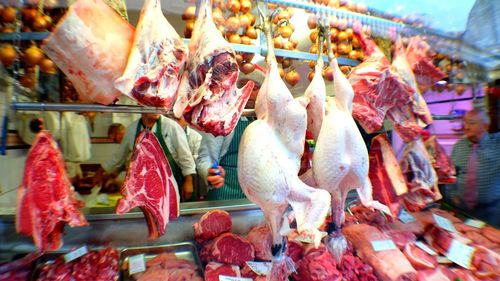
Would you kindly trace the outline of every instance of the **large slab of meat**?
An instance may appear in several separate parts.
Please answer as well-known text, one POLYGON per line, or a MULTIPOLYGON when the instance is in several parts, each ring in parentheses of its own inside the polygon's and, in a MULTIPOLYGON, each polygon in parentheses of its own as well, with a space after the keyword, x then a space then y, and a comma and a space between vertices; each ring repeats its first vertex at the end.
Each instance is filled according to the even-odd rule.
POLYGON ((126 95, 136 100, 141 104, 156 107, 163 107, 167 112, 171 107, 175 99, 181 76, 181 72, 187 59, 188 50, 183 41, 171 25, 164 16, 161 9, 161 4, 159 0, 149 0, 145 2, 140 15, 134 37, 134 41, 129 56, 127 66, 122 76, 115 81, 116 88, 126 95))
POLYGON ((417 272, 399 249, 380 251, 375 251, 372 246, 371 241, 386 240, 390 238, 375 227, 363 224, 355 224, 344 227, 342 230, 347 239, 352 243, 357 252, 359 257, 365 262, 372 266, 378 278, 385 281, 397 281, 416 280, 417 272))
POLYGON ((223 264, 214 262, 210 262, 205 268, 205 273, 204 277, 205 281, 219 281, 219 275, 234 277, 241 277, 241 274, 240 269, 238 266, 234 265, 223 264))
POLYGON ((408 62, 415 75, 418 84, 425 89, 432 86, 437 82, 447 76, 441 70, 432 64, 432 61, 429 55, 430 50, 430 46, 419 35, 414 37, 410 38, 406 51, 408 62))
POLYGON ((201 243, 215 238, 224 233, 231 231, 232 225, 232 220, 228 212, 221 210, 213 210, 206 213, 202 216, 198 222, 193 225, 194 229, 194 235, 197 242, 201 243))
POLYGON ((148 130, 143 130, 138 136, 136 145, 130 162, 122 189, 123 198, 118 201, 116 208, 116 213, 120 215, 126 213, 134 207, 140 207, 145 215, 149 230, 149 239, 155 239, 164 234, 169 220, 179 217, 179 196, 177 184, 171 170, 167 159, 159 142, 154 134, 148 130))
POLYGON ((17 198, 16 228, 17 232, 32 237, 37 248, 43 251, 59 249, 63 243, 62 238, 64 226, 67 222, 71 227, 89 225, 80 209, 85 204, 77 200, 65 170, 65 164, 61 153, 50 132, 42 130, 36 137, 28 153, 22 181, 18 189, 17 198))
POLYGON ((235 234, 229 233, 224 233, 218 237, 214 240, 211 246, 210 251, 211 260, 216 262, 232 264, 240 266, 244 265, 246 261, 253 261, 255 257, 255 251, 252 244, 246 239, 235 234))
POLYGON ((353 116, 360 124, 367 133, 373 133, 377 131, 382 127, 386 112, 392 108, 407 105, 413 94, 413 90, 408 84, 404 82, 400 75, 391 68, 389 61, 378 47, 374 41, 361 31, 354 34, 361 44, 365 55, 364 61, 353 69, 348 78, 354 90, 353 108, 352 111, 353 116))
POLYGON ((452 162, 450 157, 449 157, 444 149, 437 140, 436 136, 431 136, 426 140, 425 140, 424 144, 430 157, 431 157, 433 166, 437 174, 439 183, 442 184, 451 184, 456 182, 456 173, 455 166, 452 162))
POLYGON ((297 272, 293 274, 294 280, 301 281, 339 281, 343 280, 342 275, 337 268, 337 264, 334 258, 326 248, 323 244, 319 248, 315 249, 313 248, 306 252, 304 256, 301 260, 297 262, 297 272))
POLYGON ((194 26, 193 33, 189 45, 189 56, 186 69, 183 74, 176 102, 174 106, 174 113, 178 118, 182 115, 192 126, 200 130, 211 133, 215 136, 226 135, 232 132, 238 121, 244 107, 249 98, 255 83, 250 81, 241 89, 237 89, 236 83, 238 79, 238 67, 235 56, 235 52, 216 27, 212 17, 211 0, 202 0, 199 9, 199 13, 194 26))
POLYGON ((69 7, 68 11, 59 22, 47 40, 46 44, 42 48, 47 56, 59 67, 73 84, 79 95, 79 99, 84 102, 95 102, 103 104, 112 104, 121 94, 114 86, 114 81, 124 72, 133 38, 134 28, 123 19, 111 8, 101 0, 80 0, 69 7))
POLYGON ((388 206, 393 216, 397 217, 401 208, 402 198, 401 196, 408 191, 406 181, 403 175, 395 154, 389 141, 389 140, 385 134, 380 134, 372 139, 369 155, 369 177, 373 187, 373 198, 388 206))
POLYGON ((418 211, 425 207, 426 205, 442 198, 442 196, 438 188, 438 177, 433 167, 431 158, 427 151, 421 138, 406 144, 400 161, 400 165, 407 182, 409 191, 404 198, 404 202, 407 209, 411 211, 418 211))
POLYGON ((36 280, 37 281, 58 281, 62 280, 67 281, 73 280, 78 281, 90 280, 109 281, 117 281, 119 278, 119 255, 118 250, 110 247, 100 250, 92 251, 81 257, 73 261, 66 263, 63 255, 56 259, 54 263, 47 263, 40 268, 40 272, 36 280))

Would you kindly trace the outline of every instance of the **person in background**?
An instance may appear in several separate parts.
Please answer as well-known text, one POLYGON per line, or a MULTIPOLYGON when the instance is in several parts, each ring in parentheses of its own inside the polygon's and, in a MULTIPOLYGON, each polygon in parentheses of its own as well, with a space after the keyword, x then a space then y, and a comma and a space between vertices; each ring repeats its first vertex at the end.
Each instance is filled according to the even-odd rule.
MULTIPOLYGON (((238 151, 240 141, 244 130, 255 118, 241 116, 234 130, 227 136, 214 137, 211 133, 202 133, 203 137, 201 143, 198 157, 196 162, 199 175, 209 187, 207 195, 207 200, 222 200, 241 199, 246 198, 239 183, 237 173, 238 151)), ((253 108, 257 94, 260 87, 257 82, 245 108, 253 108)))
POLYGON ((456 184, 449 186, 447 196, 452 204, 473 216, 499 228, 500 226, 500 133, 488 133, 488 129, 490 121, 486 113, 478 109, 473 109, 465 114, 464 119, 464 132, 465 136, 454 145, 451 157, 453 162, 456 167, 457 176, 457 180, 456 184))
POLYGON ((108 174, 115 173, 127 166, 133 151, 137 137, 142 130, 147 128, 155 134, 163 149, 168 160, 173 174, 179 187, 182 198, 191 198, 193 191, 193 176, 196 172, 196 166, 190 151, 186 136, 181 126, 174 121, 159 114, 142 114, 140 118, 132 123, 127 129, 124 137, 116 153, 106 162, 101 165, 101 169, 96 174, 95 182, 101 182, 105 179, 104 172, 108 174))
POLYGON ((113 143, 117 143, 117 144, 121 143, 121 142, 125 135, 126 129, 122 124, 118 123, 114 123, 110 125, 108 129, 108 137, 113 143))

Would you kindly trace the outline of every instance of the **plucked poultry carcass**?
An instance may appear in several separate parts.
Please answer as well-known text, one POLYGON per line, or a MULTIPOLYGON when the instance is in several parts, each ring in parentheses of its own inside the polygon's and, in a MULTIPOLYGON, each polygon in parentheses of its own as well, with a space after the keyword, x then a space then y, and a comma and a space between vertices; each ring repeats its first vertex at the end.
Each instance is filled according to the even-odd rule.
POLYGON ((168 111, 171 107, 175 99, 181 76, 181 70, 184 66, 188 54, 188 50, 183 41, 164 16, 161 9, 161 5, 159 0, 147 0, 143 6, 135 34, 133 43, 128 60, 127 66, 122 76, 115 81, 116 88, 126 95, 136 100, 141 104, 156 107, 162 107, 168 111))
POLYGON ((226 135, 232 132, 238 121, 244 107, 249 98, 255 83, 251 80, 241 89, 237 88, 236 83, 238 79, 238 66, 235 56, 235 52, 216 27, 213 21, 211 4, 211 0, 202 0, 189 45, 189 58, 179 86, 177 99, 173 109, 175 116, 179 117, 183 115, 186 121, 197 129, 211 133, 215 136, 226 135))
POLYGON ((103 104, 112 104, 121 94, 114 86, 114 82, 124 71, 132 43, 134 32, 134 28, 122 18, 111 8, 101 0, 79 0, 70 6, 68 11, 57 25, 42 48, 47 56, 59 67, 73 84, 79 95, 79 99, 84 102, 95 102, 103 104))
POLYGON ((438 188, 438 177, 433 167, 431 158, 428 153, 421 138, 420 138, 406 144, 400 162, 400 164, 403 174, 406 178, 409 192, 404 197, 404 202, 407 209, 411 211, 418 211, 425 207, 429 203, 433 202, 442 198, 442 196, 438 188))
POLYGON ((285 243, 280 231, 283 224, 283 215, 289 203, 294 210, 298 231, 301 235, 311 237, 316 247, 320 245, 321 235, 317 228, 323 223, 330 204, 330 200, 328 192, 310 187, 302 182, 297 175, 300 167, 300 159, 303 152, 307 119, 305 106, 294 99, 280 77, 272 43, 270 20, 263 20, 268 49, 267 62, 267 74, 258 94, 255 107, 257 120, 251 123, 243 133, 239 148, 238 159, 238 178, 243 191, 250 200, 260 206, 264 214, 265 220, 272 232, 273 242, 272 251, 273 257, 273 280, 284 280, 274 274, 284 275, 283 271, 285 243))
POLYGON ((437 82, 447 76, 438 68, 439 67, 434 66, 431 59, 429 55, 430 50, 430 46, 419 36, 414 37, 410 38, 406 51, 408 62, 415 75, 417 83, 421 88, 426 89, 432 86, 437 82))
POLYGON ((373 40, 359 30, 356 26, 355 36, 362 45, 365 56, 363 62, 354 68, 348 77, 354 91, 354 95, 352 112, 353 116, 360 124, 367 133, 373 133, 379 130, 382 126, 387 111, 394 107, 406 105, 413 95, 413 89, 406 83, 401 78, 398 73, 391 68, 389 61, 378 47, 373 40))
POLYGON ((84 203, 77 200, 65 170, 65 164, 60 151, 50 132, 42 130, 36 137, 28 153, 22 182, 18 189, 17 198, 16 231, 19 233, 33 237, 35 246, 42 251, 51 251, 59 249, 63 244, 62 239, 63 229, 67 222, 71 227, 88 225, 87 221, 79 208, 83 207, 84 203))
POLYGON ((129 165, 122 191, 123 198, 118 201, 116 208, 116 213, 120 215, 126 213, 134 207, 140 207, 145 215, 149 230, 149 239, 155 239, 164 234, 169 220, 179 217, 179 204, 180 200, 177 184, 173 175, 167 159, 159 142, 155 135, 150 130, 143 130, 138 136, 136 146, 129 165))

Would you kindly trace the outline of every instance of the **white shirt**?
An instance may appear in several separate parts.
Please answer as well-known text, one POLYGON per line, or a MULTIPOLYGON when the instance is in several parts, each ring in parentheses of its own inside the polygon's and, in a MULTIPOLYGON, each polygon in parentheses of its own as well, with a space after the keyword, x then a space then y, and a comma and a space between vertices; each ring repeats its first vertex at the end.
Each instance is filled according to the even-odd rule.
POLYGON ((193 158, 194 162, 198 158, 199 148, 200 150, 200 145, 202 140, 202 136, 198 131, 187 126, 186 129, 186 134, 188 142, 189 147, 191 151, 193 158))
MULTIPOLYGON (((196 167, 188 143, 186 135, 180 125, 176 122, 164 116, 160 116, 162 131, 166 145, 174 160, 182 171, 183 176, 191 175, 196 173, 196 167)), ((107 172, 116 172, 121 170, 128 165, 134 147, 137 127, 138 123, 140 119, 135 121, 128 127, 124 137, 117 151, 109 160, 102 164, 103 169, 107 172)), ((156 131, 156 122, 151 129, 152 133, 156 131)))

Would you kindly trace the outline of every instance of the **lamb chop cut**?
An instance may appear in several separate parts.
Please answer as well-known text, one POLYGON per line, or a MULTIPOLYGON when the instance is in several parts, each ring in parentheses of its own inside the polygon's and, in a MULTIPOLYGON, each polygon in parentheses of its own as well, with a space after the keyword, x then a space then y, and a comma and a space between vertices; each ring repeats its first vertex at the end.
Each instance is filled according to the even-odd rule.
POLYGON ((189 43, 189 56, 186 69, 182 77, 176 102, 174 106, 174 113, 177 117, 184 116, 185 120, 197 129, 211 133, 215 136, 228 135, 235 127, 245 105, 249 98, 255 83, 250 80, 241 90, 237 88, 236 83, 238 79, 238 65, 236 61, 234 50, 224 38, 213 22, 211 4, 210 0, 202 0, 199 9, 199 13, 194 25, 193 34, 189 43))
POLYGON ((360 132, 357 127, 352 115, 354 90, 350 83, 340 70, 338 63, 329 47, 330 66, 333 71, 334 80, 333 87, 333 93, 329 93, 327 97, 326 114, 323 120, 313 157, 313 173, 318 187, 331 193, 332 220, 328 229, 329 236, 326 243, 327 247, 338 261, 347 246, 345 239, 340 232, 340 227, 344 221, 345 201, 350 190, 356 189, 363 205, 376 208, 390 213, 388 208, 377 201, 372 201, 372 187, 368 177, 368 167, 369 163, 367 150, 360 132))
POLYGON ((171 25, 164 16, 161 9, 161 4, 159 0, 147 0, 143 6, 137 26, 131 51, 128 60, 127 66, 122 76, 115 81, 116 88, 126 95, 132 98, 141 104, 156 107, 163 107, 167 112, 171 107, 175 99, 181 76, 181 71, 187 59, 188 50, 183 41, 171 25))
POLYGON ((77 200, 65 170, 65 164, 61 153, 50 132, 42 130, 36 137, 28 153, 22 182, 18 189, 17 200, 16 228, 17 232, 25 235, 32 236, 35 246, 42 251, 51 251, 59 249, 63 243, 62 239, 63 229, 67 222, 71 227, 88 225, 87 221, 80 210, 85 204, 77 200))
POLYGON ((388 206, 393 216, 397 217, 401 208, 402 199, 402 195, 408 191, 405 178, 403 175, 396 156, 386 135, 384 134, 380 134, 373 138, 372 140, 369 153, 369 177, 373 187, 373 198, 388 206))
POLYGON ((283 237, 280 233, 283 223, 283 215, 289 203, 293 209, 297 224, 297 229, 300 234, 312 238, 316 247, 320 245, 321 235, 317 228, 323 223, 330 204, 330 200, 328 192, 304 184, 299 178, 300 159, 304 149, 305 134, 307 123, 306 109, 303 104, 295 100, 280 77, 272 43, 269 19, 265 23, 268 50, 267 63, 267 74, 258 93, 255 106, 257 120, 251 123, 244 132, 241 139, 238 156, 238 179, 243 191, 248 198, 262 209, 265 220, 272 232, 273 242, 272 252, 273 260, 272 276, 283 276, 285 246, 283 237))
POLYGON ((404 198, 404 202, 407 209, 411 211, 418 211, 425 207, 429 203, 433 202, 442 198, 437 185, 438 183, 438 177, 432 165, 432 161, 427 151, 421 138, 406 144, 400 161, 400 165, 407 182, 409 191, 404 198))
POLYGON ((136 146, 129 165, 122 191, 123 198, 118 201, 116 208, 116 213, 120 215, 126 213, 134 207, 140 207, 145 215, 149 230, 149 239, 155 239, 164 234, 169 220, 179 217, 179 199, 178 187, 166 157, 155 135, 150 130, 144 130, 138 135, 136 146))
POLYGON ((103 104, 111 104, 122 94, 115 88, 113 83, 123 72, 126 66, 134 34, 134 28, 122 18, 111 8, 101 0, 79 0, 71 6, 52 32, 43 48, 44 52, 64 73, 73 84, 79 95, 80 100, 84 102, 95 102, 103 104))
POLYGON ((356 32, 355 35, 361 44, 365 55, 363 62, 354 68, 348 77, 354 91, 353 107, 352 112, 353 116, 360 124, 367 133, 373 133, 381 129, 387 111, 394 107, 403 106, 407 104, 413 94, 413 89, 406 83, 402 79, 397 72, 392 69, 388 60, 372 39, 362 32, 356 32))
POLYGON ((424 88, 428 88, 432 86, 437 82, 447 76, 438 68, 439 67, 434 66, 429 55, 430 47, 419 35, 414 37, 410 38, 406 51, 408 62, 412 70, 415 75, 417 83, 424 88))

